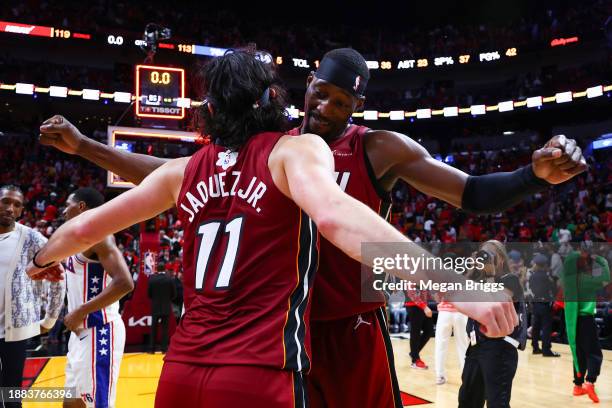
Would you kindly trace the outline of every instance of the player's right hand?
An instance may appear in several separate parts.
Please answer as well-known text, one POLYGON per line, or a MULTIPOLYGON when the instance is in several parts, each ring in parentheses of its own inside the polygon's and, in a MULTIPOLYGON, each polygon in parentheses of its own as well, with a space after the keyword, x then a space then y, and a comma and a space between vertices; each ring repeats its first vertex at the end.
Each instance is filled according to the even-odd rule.
POLYGON ((487 337, 496 338, 504 337, 512 333, 515 327, 519 325, 518 316, 511 301, 490 302, 477 301, 475 302, 451 302, 458 311, 466 315, 481 324, 481 330, 487 337))
POLYGON ((33 262, 30 262, 27 267, 26 270, 27 275, 33 280, 47 280, 52 282, 56 282, 64 280, 64 269, 61 264, 57 264, 44 269, 34 266, 33 262))
POLYGON ((54 116, 44 121, 40 127, 40 134, 39 139, 41 144, 54 147, 63 152, 70 154, 77 154, 80 145, 86 138, 76 127, 61 115, 54 115, 54 116))

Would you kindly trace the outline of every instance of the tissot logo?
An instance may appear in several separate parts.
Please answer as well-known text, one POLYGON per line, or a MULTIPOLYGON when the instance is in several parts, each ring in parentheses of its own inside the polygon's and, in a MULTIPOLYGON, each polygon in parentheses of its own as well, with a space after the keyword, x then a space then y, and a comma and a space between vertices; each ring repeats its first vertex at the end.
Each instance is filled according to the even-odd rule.
POLYGON ((353 155, 354 154, 350 151, 343 151, 333 150, 332 152, 334 156, 343 157, 348 157, 353 155))

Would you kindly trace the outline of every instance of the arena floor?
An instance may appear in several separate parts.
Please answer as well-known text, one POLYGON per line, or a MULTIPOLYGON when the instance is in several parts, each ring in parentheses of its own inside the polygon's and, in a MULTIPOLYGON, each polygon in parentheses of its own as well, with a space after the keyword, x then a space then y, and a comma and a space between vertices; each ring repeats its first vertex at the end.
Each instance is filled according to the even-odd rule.
MULTIPOLYGON (((571 396, 572 386, 572 372, 571 353, 568 346, 555 344, 554 350, 563 354, 561 358, 546 358, 531 355, 530 351, 519 352, 519 367, 514 382, 512 401, 512 406, 520 408, 567 407, 592 406, 592 402, 585 396, 575 397, 571 396)), ((393 342, 400 386, 405 406, 414 406, 419 405, 440 408, 456 407, 458 390, 460 385, 460 374, 452 338, 449 348, 447 366, 448 383, 440 386, 435 385, 434 360, 434 343, 433 339, 427 344, 421 357, 430 365, 430 370, 416 370, 410 368, 409 343, 407 339, 395 338, 393 342)), ((163 363, 162 354, 130 353, 124 356, 118 384, 117 401, 116 408, 145 408, 153 406, 156 386, 163 363)), ((65 356, 49 358, 29 359, 26 374, 33 382, 34 386, 47 387, 61 387, 64 383, 65 356)), ((612 351, 604 350, 604 360, 597 386, 602 408, 612 406, 612 351)), ((61 407, 61 403, 23 403, 24 408, 50 408, 61 407)))

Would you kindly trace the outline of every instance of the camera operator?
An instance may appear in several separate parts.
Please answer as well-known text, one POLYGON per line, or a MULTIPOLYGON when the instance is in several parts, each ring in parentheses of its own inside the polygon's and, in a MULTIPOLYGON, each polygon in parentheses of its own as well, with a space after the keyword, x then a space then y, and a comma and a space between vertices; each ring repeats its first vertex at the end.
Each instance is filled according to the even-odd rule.
POLYGON ((466 353, 466 358, 462 376, 462 383, 459 393, 459 408, 483 408, 486 400, 488 408, 506 408, 510 406, 512 383, 518 364, 518 354, 517 349, 525 349, 527 335, 526 312, 523 291, 518 276, 510 272, 508 255, 504 246, 501 242, 494 240, 483 242, 474 257, 481 258, 484 267, 480 270, 476 269, 471 271, 468 276, 471 280, 503 283, 505 290, 509 291, 513 298, 515 309, 519 317, 519 324, 511 334, 503 338, 491 338, 486 336, 486 329, 472 319, 468 320, 467 328, 470 339, 470 345, 466 353))

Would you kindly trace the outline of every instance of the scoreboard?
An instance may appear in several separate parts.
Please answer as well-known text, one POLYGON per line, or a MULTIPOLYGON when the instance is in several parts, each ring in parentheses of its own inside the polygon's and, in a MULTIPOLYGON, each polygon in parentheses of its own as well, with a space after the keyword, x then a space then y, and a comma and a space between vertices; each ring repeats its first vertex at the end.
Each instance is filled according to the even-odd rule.
POLYGON ((138 117, 169 119, 179 120, 184 118, 185 114, 185 107, 179 102, 185 98, 185 70, 181 68, 177 68, 147 65, 136 65, 136 99, 135 112, 138 117))

